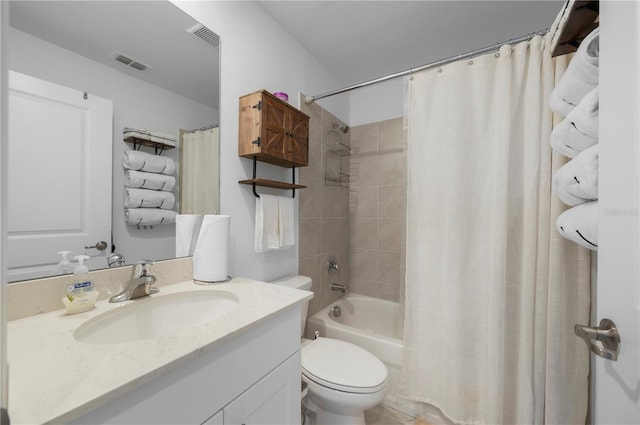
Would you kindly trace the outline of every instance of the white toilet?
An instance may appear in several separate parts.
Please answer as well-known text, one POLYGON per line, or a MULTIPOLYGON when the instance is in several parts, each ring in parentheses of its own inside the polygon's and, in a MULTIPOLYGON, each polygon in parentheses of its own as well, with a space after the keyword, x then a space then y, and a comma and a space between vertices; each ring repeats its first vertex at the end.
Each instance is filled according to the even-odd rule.
MULTIPOLYGON (((365 425, 363 411, 380 403, 385 398, 388 372, 386 367, 377 357, 360 347, 344 341, 320 337, 314 340, 303 339, 301 348, 302 366, 302 380, 308 384, 308 395, 302 400, 303 406, 315 414, 315 425, 365 425)), ((310 291, 312 283, 311 278, 304 276, 288 276, 271 283, 310 291)), ((308 303, 302 307, 300 335, 303 335, 308 303)))

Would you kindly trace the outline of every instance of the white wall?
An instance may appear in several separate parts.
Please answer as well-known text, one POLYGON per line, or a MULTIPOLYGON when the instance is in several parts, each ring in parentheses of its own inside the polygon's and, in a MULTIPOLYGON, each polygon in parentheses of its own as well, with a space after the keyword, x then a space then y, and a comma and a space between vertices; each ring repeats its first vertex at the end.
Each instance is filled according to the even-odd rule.
MULTIPOLYGON (((158 225, 146 230, 126 225, 124 220, 123 193, 124 171, 122 165, 122 154, 132 146, 122 141, 122 129, 126 126, 154 130, 164 133, 178 135, 179 128, 190 129, 218 123, 218 111, 157 86, 149 84, 94 61, 11 27, 9 37, 9 63, 10 69, 112 100, 114 105, 113 146, 113 176, 112 223, 113 239, 117 250, 131 263, 143 258, 157 260, 175 257, 175 225, 158 225)), ((90 260, 91 267, 105 268, 107 263, 104 257, 90 260)), ((178 149, 173 149, 162 154, 178 160, 178 149)), ((148 152, 154 151, 143 147, 148 152)), ((174 193, 177 197, 177 186, 174 193)))
MULTIPOLYGON (((252 177, 252 164, 250 160, 238 157, 238 100, 240 96, 262 89, 287 92, 291 103, 298 107, 296 100, 299 92, 312 95, 335 89, 339 84, 321 64, 254 2, 233 2, 229 1, 199 2, 173 1, 177 6, 221 36, 221 213, 231 215, 230 272, 235 275, 264 280, 268 280, 287 274, 298 272, 298 249, 258 254, 253 249, 254 231, 255 199, 249 186, 239 185, 237 181, 252 177)), ((277 180, 291 181, 291 171, 266 164, 258 164, 258 176, 277 180)), ((334 98, 320 104, 347 123, 349 113, 346 101, 334 98)), ((273 191, 278 194, 289 195, 289 191, 273 191)), ((259 188, 259 192, 268 193, 265 189, 259 188)))
POLYGON ((401 117, 404 115, 404 78, 397 78, 385 82, 362 88, 350 92, 350 126, 354 127, 401 117))

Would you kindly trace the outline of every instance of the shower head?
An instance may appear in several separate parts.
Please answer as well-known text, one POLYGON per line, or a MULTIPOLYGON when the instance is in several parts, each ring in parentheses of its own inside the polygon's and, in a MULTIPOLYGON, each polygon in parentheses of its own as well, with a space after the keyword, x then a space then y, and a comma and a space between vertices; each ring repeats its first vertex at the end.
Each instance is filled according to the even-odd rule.
POLYGON ((345 135, 349 130, 349 126, 345 124, 342 125, 337 123, 333 123, 332 126, 334 129, 338 129, 344 133, 345 135))

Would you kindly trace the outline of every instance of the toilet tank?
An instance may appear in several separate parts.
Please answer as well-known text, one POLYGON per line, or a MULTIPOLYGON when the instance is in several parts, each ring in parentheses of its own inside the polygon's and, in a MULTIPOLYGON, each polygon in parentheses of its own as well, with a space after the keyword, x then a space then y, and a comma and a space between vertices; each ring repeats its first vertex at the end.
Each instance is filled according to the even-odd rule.
MULTIPOLYGON (((312 284, 312 280, 310 277, 299 275, 289 275, 270 282, 271 283, 288 287, 296 289, 311 291, 312 284)), ((308 302, 304 302, 301 306, 300 334, 301 339, 304 333, 306 318, 308 310, 308 302)))

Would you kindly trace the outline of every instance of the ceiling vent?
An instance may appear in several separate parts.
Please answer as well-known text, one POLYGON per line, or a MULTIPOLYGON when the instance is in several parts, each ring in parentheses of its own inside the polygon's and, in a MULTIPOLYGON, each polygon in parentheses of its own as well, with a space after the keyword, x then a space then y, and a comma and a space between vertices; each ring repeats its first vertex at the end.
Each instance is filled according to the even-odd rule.
POLYGON ((189 33, 194 35, 213 47, 218 48, 219 44, 219 36, 208 28, 203 25, 199 23, 186 30, 189 33))
POLYGON ((119 52, 114 52, 111 57, 116 61, 135 69, 139 71, 148 71, 151 67, 131 57, 126 55, 119 52))

